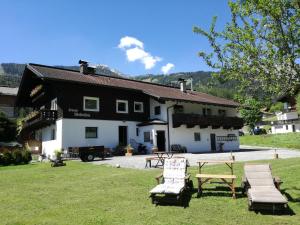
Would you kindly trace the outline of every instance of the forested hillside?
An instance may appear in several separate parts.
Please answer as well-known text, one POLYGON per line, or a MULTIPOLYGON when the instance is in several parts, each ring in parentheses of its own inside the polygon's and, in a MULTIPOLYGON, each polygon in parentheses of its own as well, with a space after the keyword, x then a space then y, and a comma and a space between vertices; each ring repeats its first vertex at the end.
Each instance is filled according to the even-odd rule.
POLYGON ((235 90, 235 86, 233 82, 222 83, 212 78, 212 72, 199 71, 195 72, 187 72, 173 73, 169 75, 153 75, 151 74, 147 75, 143 75, 135 77, 135 79, 150 82, 163 84, 173 86, 179 86, 178 78, 183 78, 187 80, 187 84, 189 89, 191 88, 191 81, 193 84, 193 89, 197 91, 203 92, 217 96, 232 99, 234 98, 235 90))

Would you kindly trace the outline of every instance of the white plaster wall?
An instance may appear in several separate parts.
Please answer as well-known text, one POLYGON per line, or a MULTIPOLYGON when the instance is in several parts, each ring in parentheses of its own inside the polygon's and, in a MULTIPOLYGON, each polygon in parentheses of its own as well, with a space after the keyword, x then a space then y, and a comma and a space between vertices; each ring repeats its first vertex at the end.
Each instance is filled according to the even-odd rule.
POLYGON ((144 126, 139 128, 140 130, 140 134, 138 139, 139 141, 137 142, 141 143, 147 147, 148 154, 149 153, 151 153, 152 147, 157 145, 156 135, 157 135, 156 131, 165 131, 165 138, 166 140, 165 147, 167 151, 168 147, 168 140, 167 125, 150 125, 148 126, 144 126), (151 142, 144 142, 144 132, 151 132, 151 134, 150 139, 152 140, 152 144, 151 142))
POLYGON ((128 138, 127 142, 130 143, 130 138, 137 140, 138 138, 136 135, 136 126, 137 122, 129 122, 105 120, 98 120, 76 119, 62 119, 62 148, 72 147, 93 146, 99 145, 103 145, 106 147, 113 148, 117 146, 119 142, 119 126, 127 126, 128 138), (85 127, 98 127, 98 137, 94 139, 89 138, 85 138, 85 127))
MULTIPOLYGON (((287 124, 289 125, 272 125, 271 129, 273 134, 275 134, 288 133, 293 132, 293 124, 287 124), (288 129, 286 129, 286 126, 287 126, 288 129)), ((294 124, 295 126, 295 132, 300 132, 300 124, 294 124)))
MULTIPOLYGON (((193 128, 188 128, 184 125, 177 128, 170 128, 170 144, 180 144, 186 147, 188 152, 196 153, 197 152, 207 152, 211 151, 210 133, 211 134, 215 133, 217 141, 217 136, 228 136, 228 134, 233 134, 237 136, 237 141, 219 141, 225 144, 223 146, 224 151, 234 151, 239 150, 239 141, 238 130, 226 130, 221 128, 219 129, 213 129, 210 127, 204 129, 197 126, 193 128), (194 132, 199 132, 201 137, 201 141, 194 141, 194 132)), ((218 152, 219 149, 219 143, 220 142, 216 141, 216 146, 218 152)))
POLYGON ((57 120, 55 124, 41 129, 42 135, 42 151, 47 157, 49 156, 52 158, 54 158, 54 154, 55 150, 60 150, 62 147, 62 119, 58 120, 57 120), (51 133, 52 129, 55 129, 56 134, 56 138, 55 140, 51 140, 51 133))
POLYGON ((153 118, 159 119, 165 121, 167 121, 167 106, 169 105, 165 104, 162 104, 151 98, 150 99, 150 119, 155 119, 153 118), (155 115, 154 112, 154 108, 157 106, 161 106, 161 114, 159 115, 155 115))

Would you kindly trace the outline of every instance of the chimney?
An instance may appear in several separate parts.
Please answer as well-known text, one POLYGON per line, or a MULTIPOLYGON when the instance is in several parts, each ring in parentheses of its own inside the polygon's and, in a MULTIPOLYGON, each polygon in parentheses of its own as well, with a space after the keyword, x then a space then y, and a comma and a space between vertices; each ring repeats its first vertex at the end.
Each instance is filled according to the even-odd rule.
POLYGON ((96 70, 96 67, 94 66, 89 65, 89 63, 88 62, 83 60, 79 60, 80 68, 80 73, 85 74, 90 74, 94 75, 96 70))
POLYGON ((180 84, 180 89, 182 92, 186 92, 186 80, 182 78, 179 78, 178 80, 180 84))

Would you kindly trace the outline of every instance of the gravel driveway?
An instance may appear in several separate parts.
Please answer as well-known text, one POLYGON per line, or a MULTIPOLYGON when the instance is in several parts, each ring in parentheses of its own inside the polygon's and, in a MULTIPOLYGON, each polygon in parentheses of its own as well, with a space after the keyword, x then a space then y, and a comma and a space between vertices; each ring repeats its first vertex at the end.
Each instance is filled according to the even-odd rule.
MULTIPOLYGON (((241 150, 233 153, 235 157, 235 160, 239 162, 246 161, 261 160, 272 159, 274 158, 275 148, 263 147, 246 146, 240 145, 241 150)), ((103 160, 95 161, 90 163, 97 164, 108 164, 113 166, 120 165, 120 167, 141 169, 145 169, 145 158, 151 155, 137 155, 129 157, 123 156, 117 156, 103 160)), ((222 153, 207 153, 191 154, 193 153, 177 154, 183 156, 187 158, 191 166, 197 166, 197 161, 201 159, 222 160, 228 160, 231 154, 230 152, 226 152, 222 153)), ((300 157, 300 150, 280 149, 275 149, 280 158, 289 158, 300 157)))

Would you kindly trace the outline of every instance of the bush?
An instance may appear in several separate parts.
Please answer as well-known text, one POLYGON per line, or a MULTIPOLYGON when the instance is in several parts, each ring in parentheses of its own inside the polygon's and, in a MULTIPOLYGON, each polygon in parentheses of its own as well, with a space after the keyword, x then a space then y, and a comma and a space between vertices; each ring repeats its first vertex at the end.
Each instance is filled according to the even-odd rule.
POLYGON ((12 154, 12 163, 17 165, 22 163, 23 161, 22 151, 17 149, 13 151, 12 154))
POLYGON ((114 148, 113 155, 116 156, 124 156, 125 154, 125 148, 124 150, 125 146, 118 145, 114 148))
POLYGON ((0 152, 0 165, 3 165, 3 156, 0 152))
POLYGON ((13 160, 12 159, 12 155, 10 151, 5 151, 3 154, 3 163, 1 164, 6 165, 10 165, 11 164, 13 160))
POLYGON ((30 151, 26 150, 25 149, 22 153, 22 158, 24 163, 27 164, 32 160, 32 156, 30 151))

